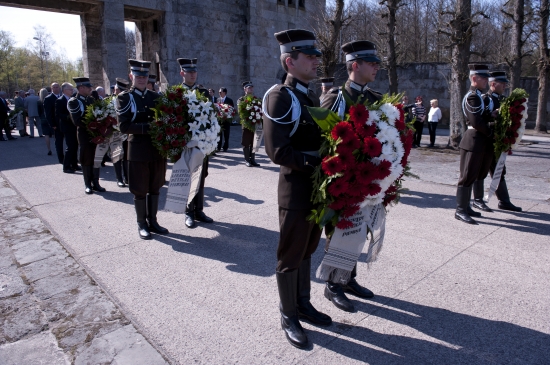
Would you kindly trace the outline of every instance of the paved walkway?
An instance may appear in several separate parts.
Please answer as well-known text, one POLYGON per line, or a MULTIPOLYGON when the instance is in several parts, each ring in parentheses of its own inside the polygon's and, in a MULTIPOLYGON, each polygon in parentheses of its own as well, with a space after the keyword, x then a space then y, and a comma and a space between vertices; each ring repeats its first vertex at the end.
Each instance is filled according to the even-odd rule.
MULTIPOLYGON (((1 143, 0 217, 2 233, 0 275, 0 363, 15 364, 100 363, 153 364, 167 362, 174 364, 513 364, 547 364, 550 351, 550 238, 550 138, 533 137, 508 159, 508 185, 514 203, 523 207, 524 213, 497 211, 483 215, 478 226, 468 226, 453 218, 459 155, 445 150, 420 148, 411 153, 413 171, 421 177, 404 183, 410 192, 389 212, 385 246, 379 260, 369 269, 360 263, 358 280, 376 293, 374 300, 353 299, 358 310, 355 314, 340 311, 323 297, 323 284, 315 280, 312 286, 312 302, 318 309, 331 315, 335 323, 326 329, 304 324, 313 345, 305 351, 292 348, 286 341, 279 325, 274 267, 278 232, 276 194, 278 167, 270 163, 262 150, 256 157, 262 168, 244 167, 239 143, 240 127, 232 127, 231 149, 212 160, 206 184, 206 213, 216 221, 187 230, 182 216, 160 211, 159 220, 172 234, 146 242, 138 239, 131 193, 116 186, 112 167, 102 168, 102 184, 108 192, 85 196, 81 174, 63 174, 54 156, 47 156, 42 138, 1 143), (50 357, 51 361, 25 360, 23 356, 33 359, 50 357)), ((319 249, 312 259, 316 269, 322 257, 319 249)), ((436 143, 443 146, 447 139, 440 135, 436 143)))

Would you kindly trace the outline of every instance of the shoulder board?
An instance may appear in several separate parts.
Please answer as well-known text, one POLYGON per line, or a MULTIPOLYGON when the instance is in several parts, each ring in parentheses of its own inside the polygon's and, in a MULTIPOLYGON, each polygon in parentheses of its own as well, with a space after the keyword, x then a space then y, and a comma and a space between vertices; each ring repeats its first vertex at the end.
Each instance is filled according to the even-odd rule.
POLYGON ((337 87, 333 87, 326 93, 338 94, 341 89, 341 86, 335 86, 337 87))
POLYGON ((374 90, 370 88, 367 89, 374 94, 382 96, 383 94, 381 92, 374 90))

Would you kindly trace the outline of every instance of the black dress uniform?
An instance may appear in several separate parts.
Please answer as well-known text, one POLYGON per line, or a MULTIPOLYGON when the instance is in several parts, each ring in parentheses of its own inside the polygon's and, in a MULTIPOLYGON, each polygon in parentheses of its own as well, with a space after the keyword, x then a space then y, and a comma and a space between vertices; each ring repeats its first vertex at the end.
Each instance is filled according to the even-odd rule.
MULTIPOLYGON (((255 133, 242 125, 242 131, 241 144, 243 148, 243 152, 245 160, 245 165, 248 167, 255 167, 260 166, 255 160, 255 154, 253 151, 253 145, 254 141, 255 133)), ((242 82, 243 89, 244 89, 254 86, 250 81, 242 82)), ((247 95, 244 95, 237 100, 237 109, 240 108, 241 103, 247 95)))
MULTIPOLYGON (((313 92, 308 89, 308 85, 289 73, 284 84, 276 85, 265 94, 263 107, 264 113, 263 119, 266 151, 271 160, 280 166, 278 189, 279 218, 280 232, 277 254, 276 276, 280 300, 281 325, 289 342, 294 346, 302 349, 309 341, 298 319, 304 319, 319 325, 329 325, 333 322, 330 317, 317 311, 310 303, 310 290, 311 256, 318 246, 321 230, 317 224, 306 219, 314 205, 310 201, 313 188, 311 176, 315 167, 321 163, 318 153, 322 140, 321 131, 310 115, 306 107, 319 107, 319 100, 313 92)), ((311 32, 303 30, 289 30, 275 34, 283 54, 296 51, 311 55, 321 55, 314 45, 315 37, 311 32)))
MULTIPOLYGON (((505 179, 506 167, 504 166, 499 184, 495 194, 499 201, 498 205, 499 209, 514 211, 521 211, 522 209, 516 206, 511 203, 505 179)), ((483 200, 484 190, 484 180, 480 178, 474 182, 473 189, 474 200, 472 205, 476 208, 488 212, 492 212, 492 209, 487 206, 483 200)), ((490 112, 500 109, 501 101, 506 98, 490 89, 489 92, 484 95, 484 103, 487 105, 490 112)), ((489 82, 496 81, 504 83, 509 83, 505 71, 496 71, 494 72, 490 72, 489 82)), ((493 154, 493 158, 489 167, 490 176, 493 177, 493 176, 499 156, 493 154)), ((484 179, 487 175, 487 171, 482 171, 481 175, 484 179)))
MULTIPOLYGON (((204 206, 204 192, 205 180, 208 174, 209 159, 207 155, 204 159, 201 174, 201 178, 198 191, 194 198, 187 204, 186 211, 185 225, 189 228, 194 228, 196 225, 196 221, 207 223, 213 223, 213 219, 209 217, 203 212, 204 206)), ((182 71, 187 72, 197 72, 197 59, 179 58, 178 62, 182 71)), ((187 85, 184 80, 182 84, 183 87, 191 90, 198 90, 200 94, 210 99, 209 93, 207 89, 199 87, 199 84, 187 85)))
POLYGON ((44 99, 44 110, 46 118, 51 127, 53 128, 55 127, 54 133, 55 137, 55 145, 56 151, 58 158, 59 163, 63 165, 64 155, 64 150, 63 152, 64 144, 64 137, 63 133, 59 127, 57 123, 57 119, 55 115, 55 101, 62 95, 57 95, 52 92, 44 99))
MULTIPOLYGON (((139 236, 143 239, 152 239, 150 232, 161 234, 168 234, 168 230, 158 224, 157 217, 160 189, 165 184, 166 160, 153 145, 151 137, 148 132, 154 116, 153 108, 159 95, 144 88, 143 91, 132 86, 130 89, 119 94, 117 98, 117 114, 121 132, 128 134, 129 188, 134 196, 134 201, 137 218, 139 236)), ((137 60, 129 60, 131 71, 134 76, 147 76, 150 62, 137 60)))
MULTIPOLYGON (((80 147, 80 161, 82 168, 85 185, 85 194, 92 194, 94 190, 102 192, 106 190, 99 185, 99 168, 94 168, 94 161, 96 144, 91 141, 91 137, 87 130, 86 126, 82 120, 85 114, 86 107, 94 103, 95 99, 90 96, 84 96, 78 93, 68 101, 67 107, 70 113, 71 118, 74 124, 77 128, 77 136, 80 147)), ((89 78, 82 77, 77 78, 73 78, 77 87, 85 87, 92 88, 89 78)))
MULTIPOLYGON (((113 164, 115 170, 115 174, 117 179, 117 186, 122 188, 127 186, 128 182, 128 141, 127 139, 122 142, 123 149, 123 153, 120 160, 113 164)), ((129 81, 121 78, 116 78, 116 87, 119 91, 119 93, 127 90, 130 84, 129 81)))
POLYGON ((80 170, 77 163, 78 159, 78 148, 77 127, 72 122, 67 106, 70 98, 62 94, 55 102, 55 117, 57 121, 57 128, 60 129, 64 136, 67 147, 64 154, 63 165, 63 172, 68 173, 73 173, 77 170, 80 170))
MULTIPOLYGON (((381 100, 382 94, 369 88, 368 86, 359 84, 350 79, 348 79, 343 87, 335 87, 330 89, 322 98, 321 103, 321 107, 330 109, 342 117, 349 112, 350 105, 346 104, 346 97, 353 101, 355 104, 362 103, 367 100, 371 103, 381 100)), ((371 298, 375 295, 368 289, 361 286, 355 279, 357 275, 357 265, 355 265, 352 271, 350 281, 345 285, 338 283, 327 281, 324 295, 338 308, 350 312, 356 311, 353 304, 346 296, 345 292, 355 295, 362 298, 371 298)), ((380 63, 380 59, 376 56, 376 48, 374 43, 362 40, 343 44, 342 49, 346 55, 347 62, 359 59, 368 62, 375 62, 380 63)), ((325 250, 328 250, 330 243, 330 236, 327 234, 335 229, 329 223, 325 228, 325 232, 327 236, 325 250)))
MULTIPOLYGON (((477 224, 477 222, 470 217, 472 216, 480 216, 480 213, 474 212, 470 206, 470 198, 473 184, 476 180, 484 178, 483 173, 486 175, 493 157, 493 134, 494 120, 484 101, 482 91, 472 86, 463 100, 463 112, 466 117, 468 128, 463 137, 459 146, 460 150, 460 176, 457 189, 457 208, 455 214, 455 218, 470 224, 477 224)), ((489 78, 487 66, 483 65, 473 65, 469 65, 470 70, 470 74, 489 78)))

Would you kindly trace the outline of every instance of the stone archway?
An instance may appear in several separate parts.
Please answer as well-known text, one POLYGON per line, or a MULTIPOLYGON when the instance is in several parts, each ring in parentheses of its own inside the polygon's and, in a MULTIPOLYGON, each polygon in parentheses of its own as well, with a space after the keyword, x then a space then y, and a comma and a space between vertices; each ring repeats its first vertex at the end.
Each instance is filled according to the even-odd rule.
POLYGON ((63 0, 0 0, 0 5, 14 7, 80 15, 82 40, 84 76, 89 77, 94 85, 102 85, 107 91, 117 77, 128 77, 128 65, 126 55, 126 47, 124 21, 126 20, 135 22, 137 26, 136 39, 137 58, 151 60, 160 80, 166 81, 161 63, 159 30, 162 19, 162 11, 126 6, 124 2, 114 1, 83 0, 79 1, 63 0))

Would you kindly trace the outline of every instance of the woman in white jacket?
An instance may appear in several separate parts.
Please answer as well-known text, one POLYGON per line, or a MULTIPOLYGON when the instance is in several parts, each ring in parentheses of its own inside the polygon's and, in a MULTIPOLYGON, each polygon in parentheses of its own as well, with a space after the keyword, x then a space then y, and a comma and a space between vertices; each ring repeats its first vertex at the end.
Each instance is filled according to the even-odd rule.
POLYGON ((428 125, 430 137, 430 143, 429 147, 434 147, 436 135, 436 131, 438 123, 442 118, 442 114, 440 109, 438 106, 438 99, 434 99, 430 101, 430 110, 428 116, 428 125))

